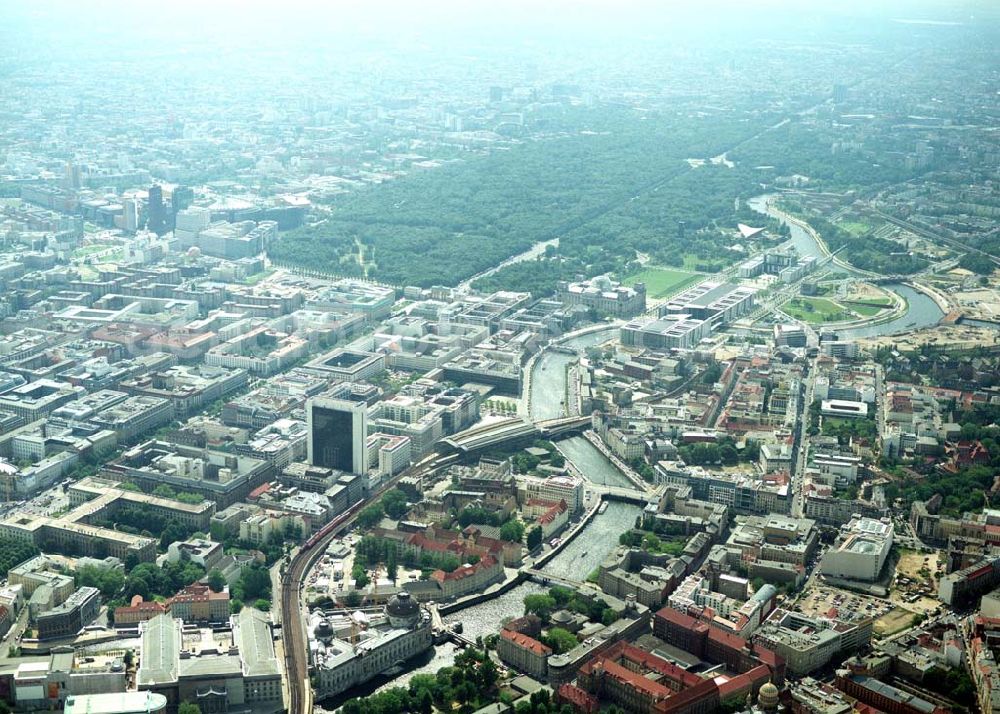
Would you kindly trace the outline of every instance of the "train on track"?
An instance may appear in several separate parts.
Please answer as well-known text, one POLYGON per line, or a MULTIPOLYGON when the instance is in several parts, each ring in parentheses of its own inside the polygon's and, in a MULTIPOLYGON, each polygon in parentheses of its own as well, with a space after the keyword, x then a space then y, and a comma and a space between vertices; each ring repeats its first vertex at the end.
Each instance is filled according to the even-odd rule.
POLYGON ((335 530, 347 521, 353 515, 366 503, 366 499, 362 499, 357 502, 345 512, 332 520, 308 539, 302 547, 301 551, 308 551, 318 542, 331 532, 335 530))

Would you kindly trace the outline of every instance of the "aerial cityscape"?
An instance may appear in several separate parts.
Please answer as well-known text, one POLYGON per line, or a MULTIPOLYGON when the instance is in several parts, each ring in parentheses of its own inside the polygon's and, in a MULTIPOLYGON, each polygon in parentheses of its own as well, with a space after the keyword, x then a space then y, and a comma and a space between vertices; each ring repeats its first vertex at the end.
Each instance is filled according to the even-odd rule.
POLYGON ((1000 714, 1000 4, 984 0, 526 2, 192 2, 134 5, 115 0, 41 0, 0 6, 0 713, 109 714, 954 714, 1000 714))

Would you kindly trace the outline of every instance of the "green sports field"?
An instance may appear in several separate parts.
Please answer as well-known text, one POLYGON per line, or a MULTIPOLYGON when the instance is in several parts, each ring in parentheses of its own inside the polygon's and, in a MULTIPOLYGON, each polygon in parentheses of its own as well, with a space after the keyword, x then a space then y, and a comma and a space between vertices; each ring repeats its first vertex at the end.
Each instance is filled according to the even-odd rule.
POLYGON ((701 278, 700 275, 675 269, 650 267, 633 274, 624 279, 625 284, 631 286, 641 282, 645 284, 648 297, 661 298, 677 292, 701 278))

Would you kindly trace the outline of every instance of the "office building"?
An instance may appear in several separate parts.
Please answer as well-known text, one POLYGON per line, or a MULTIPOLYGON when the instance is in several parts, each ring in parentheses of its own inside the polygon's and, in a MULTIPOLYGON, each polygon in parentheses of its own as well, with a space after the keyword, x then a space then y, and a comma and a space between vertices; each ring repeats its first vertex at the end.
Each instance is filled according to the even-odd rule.
POLYGON ((148 191, 147 214, 147 228, 158 236, 162 236, 168 231, 166 207, 163 201, 163 191, 161 186, 157 185, 153 185, 148 191))
POLYGON ((803 347, 807 347, 807 337, 805 329, 799 325, 791 324, 780 324, 773 327, 773 335, 776 346, 803 347))
POLYGON ((85 389, 66 383, 43 378, 15 388, 0 395, 0 411, 14 414, 18 419, 18 425, 26 424, 44 418, 53 411, 85 394, 85 389))
POLYGON ((951 709, 935 704, 908 691, 898 688, 872 677, 846 670, 838 670, 835 682, 835 686, 849 696, 868 706, 872 710, 896 714, 947 714, 951 709))
POLYGON ((131 714, 135 712, 164 712, 165 701, 147 700, 148 710, 122 700, 127 696, 145 699, 144 695, 126 695, 127 674, 122 657, 103 653, 86 656, 75 653, 72 647, 48 642, 51 652, 47 659, 32 658, 28 661, 11 660, 4 673, 4 698, 15 703, 17 711, 32 712, 50 711, 83 712, 90 714, 131 714), (88 703, 94 708, 80 708, 88 703), (76 706, 76 701, 82 701, 81 707, 76 706))
POLYGON ((101 602, 99 590, 92 587, 82 587, 72 594, 66 601, 55 607, 39 614, 36 620, 37 636, 39 640, 66 638, 74 637, 85 626, 90 624, 98 615, 101 602))
POLYGON ((658 309, 658 315, 662 317, 686 315, 691 319, 708 321, 714 329, 730 323, 751 312, 754 306, 755 289, 724 282, 705 281, 688 289, 672 298, 658 309))
POLYGON ((822 558, 821 569, 825 576, 872 582, 877 580, 888 557, 893 543, 894 527, 889 517, 879 520, 857 516, 841 529, 841 534, 833 548, 827 551, 822 558))
POLYGON ((778 608, 756 632, 752 638, 754 643, 774 651, 785 661, 789 672, 798 675, 805 675, 826 665, 836 656, 845 656, 869 644, 872 632, 873 618, 856 612, 841 612, 836 619, 808 616, 802 613, 778 608))
POLYGON ((500 637, 497 643, 497 654, 505 664, 538 680, 544 680, 547 674, 547 657, 552 654, 552 649, 541 643, 538 639, 541 635, 541 620, 535 615, 531 614, 512 620, 501 629, 500 637))
POLYGON ((992 555, 965 568, 948 574, 940 579, 938 585, 938 599, 947 605, 964 606, 972 602, 978 597, 1000 584, 1000 556, 992 555))
POLYGON ((565 502, 571 514, 575 513, 583 507, 583 500, 584 484, 582 479, 568 475, 556 475, 545 478, 528 477, 518 478, 518 493, 520 502, 525 503, 534 500, 565 502))
POLYGON ((330 352, 319 356, 306 363, 302 368, 304 372, 322 377, 335 382, 362 382, 367 381, 385 370, 386 357, 382 354, 378 354, 349 349, 338 348, 330 352))
POLYGON ((656 350, 675 349, 688 349, 693 347, 702 339, 711 334, 711 323, 706 320, 692 318, 687 315, 680 315, 665 318, 655 319, 638 318, 621 327, 620 338, 623 345, 631 347, 643 347, 656 350))
POLYGON ((177 213, 190 207, 194 201, 194 192, 193 188, 186 186, 175 186, 171 193, 171 208, 172 216, 175 220, 177 213))
POLYGON ((367 473, 367 409, 365 404, 338 399, 315 397, 307 401, 308 459, 311 465, 360 474, 367 473))
POLYGON ((823 399, 821 402, 821 415, 846 418, 866 418, 868 413, 868 405, 862 402, 834 399, 823 399))

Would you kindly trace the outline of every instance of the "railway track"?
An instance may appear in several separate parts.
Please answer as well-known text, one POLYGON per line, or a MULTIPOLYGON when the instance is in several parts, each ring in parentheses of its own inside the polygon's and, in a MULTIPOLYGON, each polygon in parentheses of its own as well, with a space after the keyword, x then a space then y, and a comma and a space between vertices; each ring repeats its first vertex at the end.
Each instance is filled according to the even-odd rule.
POLYGON ((330 541, 345 530, 353 526, 360 511, 366 506, 377 501, 404 476, 426 475, 458 459, 458 454, 441 455, 435 454, 427 458, 388 481, 376 492, 353 506, 330 529, 315 540, 310 539, 292 558, 281 579, 282 639, 284 646, 286 676, 289 690, 289 698, 287 710, 290 714, 312 714, 312 690, 308 675, 308 647, 301 599, 303 585, 306 575, 314 564, 325 552, 330 541))

